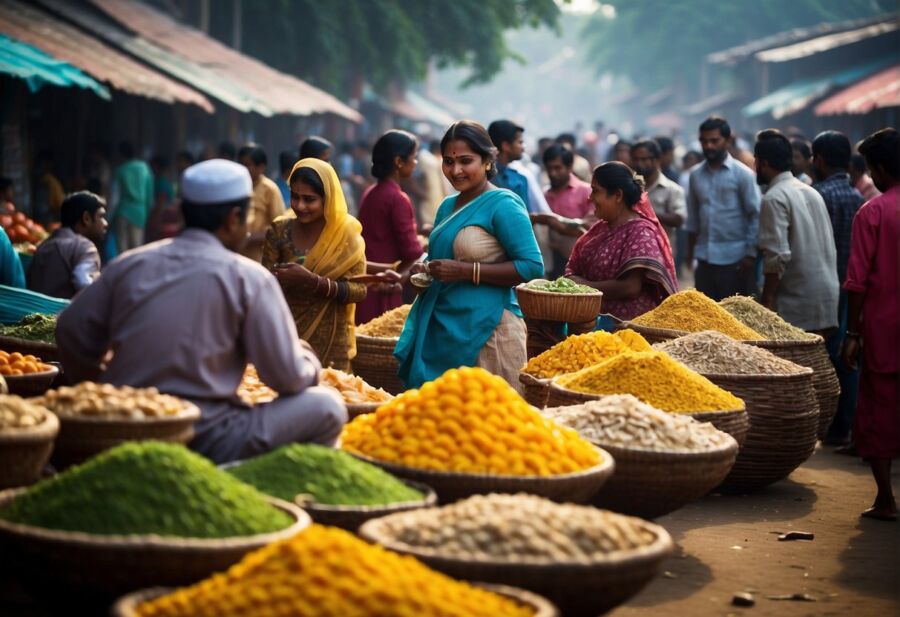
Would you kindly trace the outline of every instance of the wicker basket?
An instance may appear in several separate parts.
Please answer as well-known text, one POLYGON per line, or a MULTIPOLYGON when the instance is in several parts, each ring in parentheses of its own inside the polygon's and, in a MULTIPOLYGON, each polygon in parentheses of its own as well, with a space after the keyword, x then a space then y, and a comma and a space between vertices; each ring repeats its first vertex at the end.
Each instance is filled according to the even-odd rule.
POLYGON ((532 319, 571 323, 582 323, 595 320, 599 314, 603 296, 602 292, 565 294, 530 289, 523 283, 515 288, 519 305, 525 317, 532 319))
POLYGON ((519 380, 523 387, 525 401, 540 409, 546 407, 548 398, 550 379, 541 379, 520 371, 519 376, 519 380))
POLYGON ((380 406, 386 404, 383 402, 372 402, 370 403, 354 403, 356 404, 347 403, 346 405, 348 413, 348 421, 360 415, 363 415, 375 412, 380 406))
POLYGON ((642 335, 651 344, 663 342, 681 337, 691 333, 690 332, 677 330, 656 328, 640 325, 630 321, 624 321, 616 326, 616 330, 630 329, 642 335))
POLYGON ((399 478, 427 485, 436 491, 440 503, 450 503, 476 494, 525 492, 562 502, 587 503, 613 473, 615 466, 613 456, 597 447, 601 457, 601 463, 584 471, 553 476, 520 476, 432 471, 381 461, 351 452, 355 456, 361 460, 378 466, 399 478))
MULTIPOLYGON (((14 551, 15 560, 24 577, 39 577, 35 580, 53 581, 52 589, 58 585, 83 592, 120 594, 154 585, 187 585, 224 570, 238 561, 247 553, 279 540, 290 537, 306 528, 311 522, 309 515, 294 505, 276 499, 268 498, 273 505, 291 516, 295 523, 282 530, 253 536, 217 539, 173 538, 154 535, 101 535, 48 529, 12 523, 0 519, 0 541, 6 549, 14 551)), ((25 489, 14 489, 0 492, 0 507, 13 500, 25 489)))
POLYGON ((200 418, 200 411, 194 404, 186 403, 183 411, 173 416, 134 419, 115 416, 79 416, 58 414, 60 422, 60 430, 52 457, 53 464, 60 468, 81 462, 101 452, 127 441, 155 440, 177 443, 188 443, 193 436, 193 426, 200 418))
POLYGON ((354 373, 375 388, 381 388, 394 395, 402 393, 405 389, 398 376, 399 365, 393 354, 398 338, 378 338, 356 334, 357 355, 352 361, 352 369, 354 373))
POLYGON ((30 374, 18 376, 4 376, 10 393, 24 397, 42 396, 49 389, 59 374, 59 368, 52 366, 48 370, 30 374))
POLYGON ((794 375, 705 375, 708 379, 744 400, 750 419, 750 428, 733 468, 725 480, 723 488, 744 491, 755 490, 785 478, 814 453, 819 414, 813 383, 813 370, 807 369, 794 375))
MULTIPOLYGON (((520 589, 503 585, 495 585, 476 582, 472 584, 513 600, 534 610, 533 617, 559 617, 559 613, 554 605, 548 600, 536 594, 520 589)), ((136 617, 136 608, 141 604, 172 592, 174 589, 163 587, 154 587, 131 593, 119 599, 114 605, 111 610, 112 617, 136 617)))
POLYGON ((11 353, 18 352, 24 355, 30 354, 39 357, 43 362, 60 361, 58 348, 56 344, 47 343, 12 337, 0 336, 0 349, 11 353))
POLYGON ((598 444, 612 454, 616 462, 616 472, 610 480, 592 500, 591 505, 644 518, 654 518, 664 515, 704 496, 719 485, 731 469, 738 453, 738 443, 732 437, 725 446, 714 450, 699 452, 664 452, 618 446, 611 444, 598 444))
POLYGON ((51 454, 55 439, 59 431, 59 421, 54 414, 47 412, 43 422, 37 426, 28 428, 0 430, 0 488, 6 488, 30 485, 38 479, 51 454))
POLYGON ((429 487, 420 483, 409 481, 403 481, 410 487, 424 494, 423 498, 419 500, 382 505, 362 506, 329 505, 312 502, 297 504, 309 513, 315 523, 339 527, 355 533, 362 524, 369 520, 391 514, 433 506, 437 503, 437 494, 429 487))
POLYGON ((747 341, 747 343, 761 347, 780 357, 814 370, 813 385, 819 406, 818 428, 817 432, 820 439, 824 438, 837 410, 840 394, 840 384, 834 367, 830 360, 825 346, 824 339, 820 336, 816 336, 807 341, 747 341))
POLYGON ((635 550, 617 552, 602 556, 589 563, 578 563, 554 561, 532 561, 521 559, 507 561, 491 560, 461 559, 442 555, 433 549, 415 547, 396 541, 386 533, 386 523, 406 515, 402 513, 367 522, 359 530, 361 537, 397 552, 411 555, 433 568, 455 578, 472 579, 520 587, 547 597, 559 607, 562 614, 568 616, 595 616, 611 609, 626 601, 647 584, 658 572, 662 562, 672 552, 673 544, 668 533, 660 526, 644 521, 638 522, 656 537, 653 543, 635 550))
MULTIPOLYGON (((744 407, 736 410, 727 410, 712 412, 696 412, 687 414, 699 421, 711 423, 718 429, 731 435, 742 446, 750 427, 750 419, 744 407)), ((555 380, 551 380, 547 406, 554 407, 576 405, 601 398, 606 395, 583 393, 567 389, 557 384, 555 380)))

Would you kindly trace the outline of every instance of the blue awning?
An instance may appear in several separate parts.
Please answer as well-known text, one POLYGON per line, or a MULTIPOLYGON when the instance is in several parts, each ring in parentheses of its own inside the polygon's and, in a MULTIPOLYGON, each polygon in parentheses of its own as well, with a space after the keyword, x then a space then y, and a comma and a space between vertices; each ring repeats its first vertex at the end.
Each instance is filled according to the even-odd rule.
POLYGON ((776 90, 746 106, 742 110, 742 114, 748 118, 770 113, 776 120, 799 111, 830 92, 834 88, 851 84, 872 74, 894 63, 894 58, 884 58, 877 61, 847 69, 823 77, 800 80, 776 90))
POLYGON ((74 66, 53 57, 36 48, 4 35, 0 34, 0 72, 25 80, 30 90, 35 92, 45 85, 65 87, 74 86, 91 90, 100 97, 110 101, 111 95, 107 88, 74 66))

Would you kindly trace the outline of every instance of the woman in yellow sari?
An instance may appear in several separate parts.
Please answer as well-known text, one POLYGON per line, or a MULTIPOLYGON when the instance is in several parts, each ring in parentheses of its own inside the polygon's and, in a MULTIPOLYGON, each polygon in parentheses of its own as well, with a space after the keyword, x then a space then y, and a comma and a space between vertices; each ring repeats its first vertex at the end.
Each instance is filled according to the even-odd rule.
POLYGON ((349 278, 366 273, 365 247, 359 222, 349 214, 339 180, 332 166, 318 159, 306 158, 296 163, 289 177, 291 211, 275 219, 267 232, 263 250, 262 265, 274 273, 280 284, 295 321, 299 335, 311 345, 323 365, 349 371, 351 359, 356 355, 354 323, 355 304, 366 297, 366 287, 364 283, 350 282, 349 278))

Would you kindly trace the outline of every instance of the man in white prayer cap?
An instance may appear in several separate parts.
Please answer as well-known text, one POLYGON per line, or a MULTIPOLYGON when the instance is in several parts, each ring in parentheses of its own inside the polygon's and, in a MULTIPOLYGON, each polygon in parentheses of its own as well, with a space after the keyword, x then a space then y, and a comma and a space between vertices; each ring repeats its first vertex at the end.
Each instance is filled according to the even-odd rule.
POLYGON ((86 380, 138 387, 152 387, 195 403, 203 413, 189 447, 218 463, 247 458, 295 441, 333 445, 347 418, 346 407, 336 391, 318 385, 320 362, 306 342, 299 339, 293 320, 276 279, 260 265, 238 254, 247 239, 247 213, 252 190, 251 178, 245 166, 215 158, 189 167, 182 176, 182 209, 186 227, 181 235, 128 251, 110 264, 93 284, 84 290, 58 318, 57 341, 66 375, 75 383, 86 380), (262 381, 280 395, 274 401, 252 407, 238 399, 236 391, 248 362, 254 364, 262 381))

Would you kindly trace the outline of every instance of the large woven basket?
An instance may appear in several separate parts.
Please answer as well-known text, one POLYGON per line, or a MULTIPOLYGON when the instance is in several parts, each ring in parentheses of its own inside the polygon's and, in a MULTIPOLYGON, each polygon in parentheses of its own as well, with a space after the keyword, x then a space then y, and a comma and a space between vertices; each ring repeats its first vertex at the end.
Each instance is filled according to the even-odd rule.
MULTIPOLYGON (((495 585, 476 582, 472 584, 483 588, 500 595, 504 596, 532 609, 534 617, 558 617, 559 613, 554 605, 548 600, 534 593, 525 590, 503 585, 495 585)), ((154 587, 131 593, 119 599, 112 608, 111 613, 112 617, 136 617, 136 610, 139 605, 174 591, 173 589, 164 587, 154 587)), ((302 589, 297 591, 302 594, 302 589)))
POLYGON ((651 344, 663 342, 681 337, 691 333, 690 332, 678 330, 657 328, 645 326, 629 321, 624 321, 616 326, 615 330, 631 329, 640 334, 651 344))
POLYGON ((357 355, 352 361, 352 368, 353 372, 375 388, 381 388, 394 395, 402 393, 405 389, 398 376, 399 366, 393 352, 398 340, 397 338, 379 338, 356 334, 356 341, 357 355))
POLYGON ((597 447, 601 458, 601 463, 589 469, 574 473, 551 476, 521 476, 435 471, 410 467, 382 461, 351 452, 355 456, 361 460, 378 466, 397 477, 426 485, 434 489, 440 503, 445 504, 477 494, 526 492, 560 502, 587 503, 599 490, 613 473, 615 466, 613 456, 597 447))
POLYGON ((41 471, 49 459, 59 428, 59 421, 54 414, 47 412, 42 423, 34 427, 0 430, 0 488, 6 488, 30 485, 39 478, 41 471))
POLYGON ((654 535, 655 539, 651 544, 634 550, 616 552, 601 556, 589 563, 562 562, 555 560, 530 561, 524 558, 511 560, 463 559, 442 555, 437 550, 411 546, 395 540, 387 534, 386 523, 406 515, 402 513, 367 522, 359 530, 361 537, 397 552, 411 555, 433 568, 455 578, 472 579, 521 587, 547 597, 559 607, 563 615, 592 617, 609 610, 628 600, 657 575, 662 561, 672 552, 673 544, 668 533, 660 526, 644 521, 638 523, 654 535))
POLYGON ((57 344, 53 344, 12 337, 0 336, 0 349, 11 353, 18 352, 24 355, 30 354, 39 357, 43 362, 60 361, 57 344))
POLYGON ((519 376, 519 380, 523 387, 524 397, 527 402, 540 409, 546 407, 549 393, 549 388, 550 380, 537 378, 527 373, 520 371, 519 376))
POLYGON ((319 504, 315 502, 302 503, 298 504, 309 513, 315 523, 339 527, 355 533, 362 524, 369 520, 391 514, 433 506, 437 503, 437 495, 431 488, 423 484, 406 480, 405 484, 422 493, 424 497, 418 500, 381 505, 363 506, 348 506, 319 504))
POLYGON ((818 427, 817 431, 819 439, 824 439, 837 409, 840 395, 840 384, 834 367, 830 360, 825 346, 824 339, 820 336, 816 336, 807 341, 747 341, 747 343, 761 347, 780 357, 814 370, 813 385, 819 406, 818 427))
POLYGON ((18 376, 4 376, 10 393, 24 397, 30 397, 43 395, 51 386, 59 374, 59 369, 55 366, 51 366, 48 370, 30 374, 18 376))
POLYGON ((81 416, 58 414, 60 422, 60 431, 57 438, 52 460, 57 467, 63 467, 81 462, 101 452, 128 441, 156 440, 177 443, 188 443, 193 436, 193 426, 200 418, 200 411, 194 404, 186 403, 184 410, 176 415, 135 419, 116 416, 81 416))
POLYGON ((530 289, 524 283, 515 287, 518 303, 524 316, 531 319, 573 323, 582 323, 595 320, 600 312, 603 294, 599 291, 588 293, 562 294, 530 289))
POLYGON ((738 444, 732 437, 725 446, 713 450, 700 452, 664 452, 606 444, 598 444, 612 454, 616 462, 616 472, 591 501, 591 505, 644 518, 654 518, 664 515, 704 496, 719 485, 731 469, 738 452, 738 444))
MULTIPOLYGON (((14 555, 15 562, 24 576, 54 583, 47 588, 59 586, 84 592, 119 594, 154 585, 187 585, 224 570, 241 559, 245 554, 276 541, 290 537, 306 528, 311 522, 309 515, 296 506, 276 499, 268 498, 272 505, 288 513, 295 522, 284 530, 251 536, 219 539, 178 538, 153 535, 103 535, 47 529, 0 520, 0 543, 14 555)), ((25 489, 11 489, 0 493, 0 508, 15 499, 25 489)))
POLYGON ((813 454, 817 438, 816 433, 819 419, 818 404, 813 386, 813 370, 807 369, 794 375, 704 375, 713 382, 744 400, 750 419, 750 428, 733 468, 725 480, 724 487, 730 490, 748 491, 757 489, 785 478, 813 454))
MULTIPOLYGON (((750 428, 750 420, 745 408, 741 407, 740 409, 711 412, 695 412, 686 414, 702 422, 708 422, 712 424, 718 429, 731 435, 741 446, 750 428)), ((556 383, 555 379, 551 381, 547 407, 555 407, 577 405, 590 401, 599 399, 605 395, 583 393, 567 389, 556 383)))

